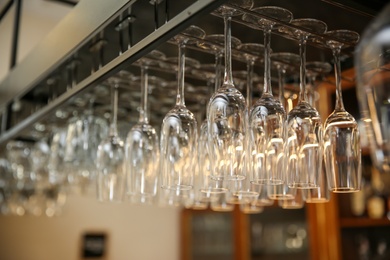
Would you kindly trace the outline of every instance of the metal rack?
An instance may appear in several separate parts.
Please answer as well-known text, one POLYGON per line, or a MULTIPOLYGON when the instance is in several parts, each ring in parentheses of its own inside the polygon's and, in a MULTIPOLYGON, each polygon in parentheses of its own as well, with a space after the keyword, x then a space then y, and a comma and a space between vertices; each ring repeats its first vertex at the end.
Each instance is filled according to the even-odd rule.
MULTIPOLYGON (((2 124, 0 138, 0 145, 11 139, 18 137, 22 132, 41 120, 61 106, 69 105, 70 100, 74 97, 103 82, 110 77, 129 66, 149 52, 157 48, 165 48, 170 39, 192 23, 209 26, 208 21, 222 20, 209 14, 216 8, 227 1, 223 0, 204 0, 198 1, 188 0, 173 4, 170 0, 160 1, 122 0, 117 1, 93 0, 82 0, 60 24, 24 61, 15 67, 0 85, 0 110, 2 118, 2 124), (43 95, 42 99, 34 100, 38 103, 37 108, 33 108, 20 122, 13 124, 10 119, 14 110, 13 106, 23 99, 34 99, 33 93, 48 91, 48 81, 57 78, 57 95, 43 95), (69 64, 78 66, 78 74, 71 75, 69 64), (105 48, 103 52, 98 49, 105 44, 111 48, 105 48), (101 60, 97 67, 94 59, 101 60), (93 45, 98 52, 90 51, 93 45), (72 77, 72 85, 67 82, 72 77), (126 35, 134 36, 127 39, 126 35)), ((246 31, 240 35, 247 39, 252 38, 259 39, 253 36, 255 31, 238 17, 234 17, 232 21, 246 31)), ((260 15, 229 3, 228 4, 244 12, 260 17, 260 15)), ((276 39, 288 44, 295 45, 292 41, 283 36, 276 39)), ((307 31, 305 28, 299 28, 290 24, 277 22, 286 27, 307 31)), ((346 57, 350 57, 354 46, 349 43, 344 43, 351 46, 345 53, 346 57)), ((255 1, 257 6, 262 5, 268 5, 267 1, 255 1)), ((323 48, 317 44, 310 42, 316 48, 323 48)), ((199 52, 199 48, 193 47, 195 53, 199 52)), ((316 18, 314 14, 306 17, 316 18)), ((325 35, 315 35, 320 38, 325 35)), ((273 20, 269 17, 262 18, 273 20)))

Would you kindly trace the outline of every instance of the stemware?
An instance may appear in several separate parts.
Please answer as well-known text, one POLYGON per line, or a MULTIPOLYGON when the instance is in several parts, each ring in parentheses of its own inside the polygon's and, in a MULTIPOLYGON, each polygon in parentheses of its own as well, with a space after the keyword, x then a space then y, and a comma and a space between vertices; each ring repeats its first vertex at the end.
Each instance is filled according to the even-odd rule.
MULTIPOLYGON (((244 96, 234 86, 232 74, 231 45, 231 22, 232 16, 240 14, 239 10, 223 5, 215 11, 223 16, 224 22, 225 70, 223 83, 212 96, 208 105, 208 115, 207 115, 209 135, 209 149, 212 167, 212 178, 219 180, 241 180, 245 179, 246 173, 246 139, 245 135, 247 122, 247 108, 244 96)), ((254 3, 249 0, 241 0, 233 2, 241 7, 250 8, 254 3)))
POLYGON ((97 158, 96 162, 98 171, 97 176, 97 196, 99 201, 106 202, 120 202, 124 200, 126 181, 126 173, 124 167, 124 162, 125 154, 123 141, 121 139, 118 135, 117 126, 118 93, 118 79, 114 77, 109 78, 109 83, 111 86, 111 101, 112 109, 109 136, 100 143, 97 150, 97 158))
POLYGON ((67 172, 67 180, 70 192, 80 193, 84 195, 92 193, 95 189, 95 185, 92 186, 95 180, 96 174, 96 153, 99 144, 107 135, 108 128, 106 120, 95 115, 94 112, 95 95, 88 93, 74 100, 76 106, 72 117, 67 121, 66 141, 64 157, 63 159, 64 163, 64 171, 67 172))
MULTIPOLYGON (((284 192, 279 194, 279 189, 275 189, 271 186, 283 186, 285 181, 284 156, 284 130, 286 113, 281 103, 272 96, 271 75, 270 48, 271 31, 275 24, 275 22, 263 18, 259 18, 252 15, 244 15, 242 19, 255 25, 255 28, 264 30, 264 82, 262 95, 251 108, 249 116, 249 142, 251 146, 249 151, 251 155, 251 167, 250 172, 252 175, 252 182, 259 185, 269 185, 267 192, 268 196, 273 199, 281 198, 285 196, 284 192)), ((292 21, 292 13, 286 9, 269 6, 252 9, 256 13, 286 22, 292 21)))
POLYGON ((307 18, 308 19, 296 19, 290 22, 294 25, 303 29, 293 29, 281 28, 280 31, 285 32, 291 37, 298 37, 301 62, 300 65, 300 88, 298 104, 287 114, 287 142, 286 146, 287 168, 287 182, 290 187, 304 189, 317 187, 321 171, 322 159, 322 147, 323 131, 321 119, 318 111, 307 102, 306 93, 306 43, 311 33, 321 34, 325 32, 327 28, 326 24, 319 20, 307 18))
POLYGON ((149 123, 148 95, 149 91, 148 79, 149 75, 148 70, 148 66, 153 65, 153 61, 147 59, 149 56, 163 58, 164 54, 154 50, 140 61, 141 67, 141 105, 139 111, 139 121, 130 131, 127 136, 125 149, 126 163, 127 186, 127 190, 133 202, 146 203, 151 203, 156 194, 159 168, 159 147, 158 136, 154 128, 149 123))
POLYGON ((325 130, 324 135, 324 156, 329 188, 334 192, 354 192, 360 190, 361 180, 361 153, 359 131, 357 122, 353 116, 345 110, 342 96, 341 79, 340 52, 343 45, 342 41, 356 43, 360 37, 356 32, 345 30, 328 31, 325 35, 330 36, 337 40, 327 40, 326 44, 331 48, 333 53, 336 83, 336 102, 334 111, 329 116, 326 120, 324 126, 325 130))
POLYGON ((186 44, 191 43, 191 35, 201 39, 206 34, 203 30, 195 26, 191 26, 180 34, 176 36, 174 40, 178 43, 179 58, 178 73, 178 78, 176 104, 164 117, 161 129, 160 152, 161 158, 160 167, 162 179, 161 188, 174 191, 187 190, 193 189, 193 180, 194 170, 196 166, 196 155, 198 132, 196 120, 193 113, 186 108, 185 104, 184 93, 185 53, 186 44))

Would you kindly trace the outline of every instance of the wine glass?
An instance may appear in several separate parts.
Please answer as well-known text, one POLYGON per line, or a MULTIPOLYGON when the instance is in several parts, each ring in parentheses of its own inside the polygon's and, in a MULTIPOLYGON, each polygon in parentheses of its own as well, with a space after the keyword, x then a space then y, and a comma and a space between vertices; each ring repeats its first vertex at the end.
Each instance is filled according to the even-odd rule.
POLYGON ((118 93, 119 80, 115 77, 113 77, 108 80, 111 87, 111 101, 112 109, 110 127, 109 136, 100 143, 97 150, 97 193, 98 200, 104 202, 120 202, 124 200, 126 181, 126 173, 124 167, 125 154, 123 141, 121 139, 118 135, 117 126, 118 93))
POLYGON ((127 190, 133 202, 146 203, 151 203, 156 194, 159 169, 159 147, 158 136, 154 128, 149 123, 148 96, 149 91, 148 78, 148 67, 152 65, 154 61, 148 59, 150 56, 159 59, 166 57, 163 53, 154 50, 140 61, 141 67, 141 105, 139 111, 139 121, 130 131, 127 136, 125 149, 126 163, 127 186, 127 190))
MULTIPOLYGON (((231 45, 231 22, 232 16, 240 14, 240 11, 222 4, 215 12, 223 16, 224 20, 225 71, 223 83, 212 96, 207 107, 208 113, 207 117, 209 134, 209 147, 212 169, 212 177, 216 180, 241 180, 245 179, 246 173, 246 143, 247 109, 245 98, 234 86, 232 74, 231 45)), ((250 8, 254 3, 249 0, 240 0, 233 3, 244 8, 250 8)))
MULTIPOLYGON (((276 193, 280 189, 275 189, 271 186, 278 185, 283 186, 285 181, 284 156, 284 137, 285 133, 284 129, 286 113, 281 103, 272 96, 271 76, 270 43, 271 31, 275 24, 275 22, 262 18, 247 14, 242 17, 242 19, 263 30, 264 34, 264 82, 262 95, 251 108, 249 116, 249 137, 251 160, 251 167, 250 172, 252 175, 252 182, 259 185, 269 185, 267 193, 271 198, 277 198, 280 196, 285 196, 284 192, 280 194, 276 193)), ((292 17, 292 13, 286 9, 269 6, 252 9, 256 13, 285 22, 291 21, 292 17)))
POLYGON ((70 191, 83 194, 83 195, 91 193, 95 188, 95 184, 92 188, 91 184, 95 182, 96 174, 96 158, 98 146, 101 141, 106 138, 108 129, 106 120, 95 115, 94 114, 95 95, 88 93, 74 99, 74 103, 76 106, 72 117, 67 121, 66 141, 64 157, 64 171, 67 172, 67 181, 69 184, 70 191))
POLYGON ((180 34, 176 36, 174 40, 178 43, 179 54, 178 77, 176 104, 166 115, 163 120, 161 131, 160 152, 161 158, 160 167, 162 178, 161 188, 172 191, 191 190, 193 187, 194 170, 196 166, 196 155, 198 132, 196 120, 193 113, 187 109, 185 105, 184 92, 185 54, 185 50, 186 44, 191 43, 191 36, 198 38, 204 38, 205 32, 200 28, 195 26, 191 26, 180 34))
POLYGON ((280 31, 287 33, 290 37, 294 38, 298 37, 301 61, 300 66, 300 88, 298 104, 287 114, 287 142, 286 147, 287 167, 287 173, 288 185, 292 188, 297 188, 301 189, 314 188, 318 187, 318 180, 321 175, 323 130, 320 116, 317 110, 311 106, 307 101, 306 94, 306 43, 308 38, 312 35, 311 33, 321 34, 325 32, 327 28, 326 24, 316 19, 304 18, 291 21, 292 24, 303 29, 297 29, 281 28, 280 31))
POLYGON ((347 42, 356 43, 360 37, 356 32, 345 30, 328 31, 326 35, 333 38, 326 41, 326 45, 330 47, 333 53, 336 83, 336 102, 335 109, 326 120, 324 126, 325 130, 324 135, 324 156, 329 188, 334 192, 354 192, 360 190, 361 182, 361 153, 359 132, 358 128, 358 124, 353 116, 345 110, 342 97, 341 78, 340 55, 341 48, 345 45, 341 42, 347 42))

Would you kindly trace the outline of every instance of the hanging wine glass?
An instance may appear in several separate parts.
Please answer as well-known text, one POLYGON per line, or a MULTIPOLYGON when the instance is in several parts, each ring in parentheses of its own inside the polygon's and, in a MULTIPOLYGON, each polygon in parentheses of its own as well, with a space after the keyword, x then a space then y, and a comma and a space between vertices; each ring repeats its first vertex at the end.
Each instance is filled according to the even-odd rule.
POLYGON ((125 154, 123 142, 118 135, 117 126, 118 93, 118 80, 114 77, 109 79, 109 83, 111 86, 111 101, 112 109, 109 136, 100 143, 97 150, 97 196, 99 201, 108 202, 119 202, 123 201, 125 193, 126 177, 126 173, 124 167, 124 162, 125 154))
POLYGON ((193 113, 186 108, 184 98, 184 84, 185 62, 185 50, 186 44, 191 43, 191 36, 198 38, 203 38, 205 34, 203 30, 195 26, 191 26, 180 34, 176 36, 174 40, 178 43, 179 51, 178 80, 177 88, 176 105, 168 113, 164 118, 161 129, 160 153, 161 155, 161 168, 162 181, 161 186, 163 189, 175 191, 186 190, 191 190, 193 187, 193 171, 196 166, 196 155, 198 132, 196 120, 193 113))
MULTIPOLYGON (((300 56, 292 53, 281 52, 279 53, 275 53, 271 54, 271 59, 276 67, 278 72, 278 78, 279 84, 278 93, 279 101, 284 108, 286 103, 284 88, 285 90, 285 77, 287 72, 292 73, 295 71, 295 67, 300 61, 300 56)), ((269 198, 281 200, 282 199, 291 199, 295 197, 296 193, 296 189, 293 189, 288 186, 285 180, 284 183, 273 185, 268 186, 267 193, 269 198)))
POLYGON ((149 123, 148 92, 149 94, 148 76, 149 78, 148 67, 153 65, 155 63, 154 59, 148 59, 149 57, 156 58, 158 61, 166 56, 162 53, 154 50, 140 61, 141 69, 141 105, 139 111, 139 122, 129 131, 126 141, 125 153, 126 157, 127 190, 132 202, 145 203, 151 203, 156 194, 159 169, 159 147, 158 136, 154 128, 149 123))
MULTIPOLYGON (((243 96, 235 87, 233 83, 232 73, 231 48, 231 17, 234 15, 239 15, 241 12, 233 8, 223 5, 216 10, 218 14, 222 15, 224 19, 225 53, 225 65, 224 82, 213 95, 209 101, 208 108, 209 149, 212 166, 212 178, 219 180, 241 180, 245 179, 246 173, 246 144, 245 146, 246 139, 245 135, 247 122, 247 112, 245 100, 243 96)), ((233 3, 243 8, 250 8, 254 3, 249 0, 234 1, 233 3)))
MULTIPOLYGON (((199 169, 198 177, 200 193, 199 195, 203 201, 208 201, 212 198, 214 201, 213 208, 218 211, 228 211, 232 210, 232 207, 226 204, 216 205, 216 203, 224 199, 227 196, 223 196, 227 190, 223 186, 223 182, 220 180, 216 180, 212 177, 212 173, 210 157, 210 149, 208 146, 209 131, 207 117, 202 123, 200 127, 200 133, 198 145, 198 171, 199 169)), ((214 54, 215 55, 214 76, 214 90, 213 92, 217 90, 221 83, 222 58, 225 48, 225 36, 222 34, 213 34, 205 36, 204 41, 198 42, 198 46, 214 54)), ((237 47, 242 42, 237 38, 231 36, 231 44, 233 48, 237 47)))
MULTIPOLYGON (((271 38, 271 31, 275 25, 273 21, 247 14, 243 16, 243 20, 251 23, 258 29, 262 29, 264 33, 264 82, 262 95, 251 108, 249 116, 249 142, 251 146, 249 151, 251 155, 250 164, 253 167, 249 170, 252 175, 251 179, 254 185, 264 186, 269 185, 268 187, 259 187, 263 192, 267 189, 267 195, 272 199, 284 198, 287 194, 283 188, 285 181, 284 151, 285 119, 286 115, 283 107, 279 100, 275 99, 272 94, 271 77, 270 36, 271 38), (280 185, 281 189, 273 187, 280 185)), ((280 21, 287 22, 291 21, 292 17, 292 13, 286 9, 270 6, 254 8, 254 12, 280 21)))
POLYGON ((340 55, 341 48, 345 45, 341 42, 357 43, 359 36, 356 32, 345 30, 328 31, 326 35, 332 37, 332 40, 327 40, 326 44, 332 49, 334 61, 336 84, 336 102, 335 109, 326 120, 324 126, 325 130, 324 135, 324 151, 326 171, 328 178, 328 184, 330 189, 334 192, 354 192, 360 190, 361 182, 361 152, 358 125, 354 117, 345 110, 342 97, 341 78, 340 55))
POLYGON ((287 173, 288 185, 293 188, 305 189, 318 187, 318 181, 321 173, 322 157, 322 146, 323 130, 320 116, 317 110, 311 106, 307 101, 306 94, 306 43, 311 33, 321 34, 325 32, 327 28, 326 24, 321 21, 307 18, 308 19, 296 19, 290 22, 296 26, 302 28, 302 30, 298 29, 281 28, 280 31, 286 33, 292 38, 298 38, 299 41, 301 62, 300 67, 300 90, 298 104, 287 114, 287 142, 286 147, 287 167, 287 173))
POLYGON ((68 121, 64 159, 64 171, 67 172, 67 180, 71 192, 80 193, 84 195, 94 192, 96 188, 95 183, 96 179, 96 158, 98 146, 101 141, 106 138, 108 129, 106 119, 94 115, 95 94, 88 93, 72 100, 76 106, 72 116, 68 121))

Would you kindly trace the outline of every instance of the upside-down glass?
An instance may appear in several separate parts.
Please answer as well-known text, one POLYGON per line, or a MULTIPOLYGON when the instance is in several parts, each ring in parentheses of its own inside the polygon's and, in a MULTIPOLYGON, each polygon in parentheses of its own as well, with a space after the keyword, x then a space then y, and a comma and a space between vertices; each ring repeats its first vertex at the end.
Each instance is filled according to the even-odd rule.
POLYGON ((67 174, 67 181, 69 184, 70 191, 83 194, 90 194, 96 190, 95 186, 96 174, 96 152, 99 144, 107 135, 107 129, 108 129, 106 120, 94 115, 93 107, 94 105, 95 97, 88 94, 80 98, 81 102, 87 103, 88 107, 80 107, 85 109, 81 114, 76 114, 68 120, 68 124, 66 134, 66 141, 64 159, 64 170, 67 174))
MULTIPOLYGON (((277 198, 279 195, 284 197, 284 194, 272 194, 279 189, 272 189, 272 185, 283 185, 285 182, 285 173, 284 139, 285 131, 284 131, 286 115, 285 111, 279 100, 274 98, 272 94, 271 78, 270 43, 271 31, 276 22, 264 18, 260 18, 250 15, 244 15, 243 20, 257 25, 256 29, 262 29, 264 33, 264 82, 262 95, 251 108, 249 115, 249 142, 251 146, 249 151, 251 155, 250 160, 251 169, 249 170, 252 175, 251 179, 253 183, 261 185, 270 185, 268 192, 271 198, 277 198)), ((292 13, 286 9, 269 6, 252 9, 256 13, 285 22, 291 21, 292 17, 292 13)))
POLYGON ((326 35, 332 37, 332 40, 327 40, 326 44, 332 49, 334 61, 336 84, 336 102, 334 111, 329 116, 326 120, 324 126, 324 157, 329 188, 334 192, 355 192, 360 190, 361 182, 361 155, 360 140, 358 124, 354 117, 345 110, 342 97, 341 78, 340 55, 341 48, 344 46, 344 42, 348 42, 354 45, 358 40, 360 35, 355 32, 346 30, 327 31, 326 35))
POLYGON ((287 142, 286 147, 287 167, 287 179, 288 185, 292 188, 296 188, 305 189, 318 187, 318 180, 321 174, 323 130, 320 116, 317 110, 311 106, 307 101, 306 94, 306 44, 307 40, 311 34, 310 32, 321 34, 325 32, 327 28, 326 24, 321 21, 313 19, 295 19, 290 23, 296 26, 306 29, 305 31, 294 29, 281 28, 281 31, 286 33, 291 37, 296 38, 298 36, 301 61, 300 68, 300 91, 298 104, 287 114, 287 142))
POLYGON ((191 41, 191 35, 199 38, 203 38, 205 34, 203 30, 195 26, 191 26, 175 37, 175 41, 178 43, 179 55, 178 76, 176 104, 168 113, 164 118, 161 129, 160 152, 161 158, 160 167, 162 178, 161 188, 174 191, 187 190, 191 190, 193 186, 194 171, 196 166, 197 142, 198 134, 197 123, 193 113, 186 108, 184 98, 185 49, 186 45, 191 41))
MULTIPOLYGON (((148 78, 148 66, 153 65, 153 61, 146 59, 141 59, 141 105, 139 111, 139 120, 137 124, 133 126, 127 137, 125 149, 126 159, 127 189, 131 202, 142 203, 151 203, 157 192, 157 184, 159 172, 159 147, 158 136, 154 128, 149 123, 148 95, 149 91, 148 78)), ((165 55, 157 51, 153 51, 145 57, 152 56, 161 58, 165 55)))
POLYGON ((383 172, 390 172, 390 119, 390 79, 390 46, 389 23, 390 5, 388 4, 384 9, 372 22, 365 30, 361 40, 356 49, 355 56, 355 62, 357 81, 357 92, 362 120, 366 125, 366 129, 370 145, 370 150, 372 159, 374 165, 383 172))
MULTIPOLYGON (((212 169, 212 178, 219 180, 240 180, 245 179, 246 175, 246 136, 245 136, 247 124, 247 108, 244 96, 234 87, 232 73, 231 48, 231 16, 241 14, 238 10, 224 5, 218 8, 216 12, 223 16, 224 20, 225 50, 225 67, 224 82, 212 96, 208 105, 208 113, 209 147, 212 169)), ((249 0, 241 0, 233 2, 243 8, 249 8, 254 4, 249 0)))
POLYGON ((111 101, 112 109, 109 136, 100 143, 97 150, 97 187, 97 197, 99 201, 106 202, 122 202, 125 196, 126 178, 126 173, 124 165, 125 154, 123 142, 118 135, 117 126, 118 93, 118 79, 114 77, 109 79, 111 87, 111 101))

